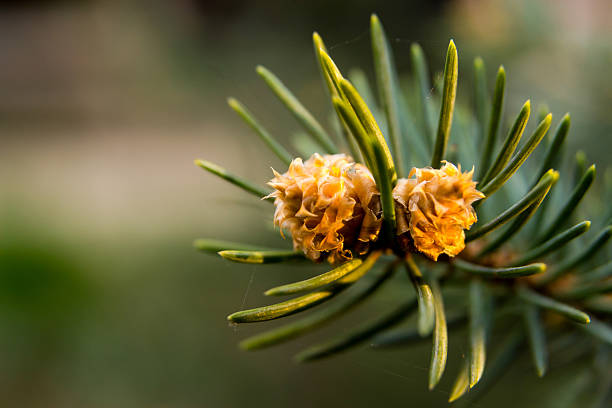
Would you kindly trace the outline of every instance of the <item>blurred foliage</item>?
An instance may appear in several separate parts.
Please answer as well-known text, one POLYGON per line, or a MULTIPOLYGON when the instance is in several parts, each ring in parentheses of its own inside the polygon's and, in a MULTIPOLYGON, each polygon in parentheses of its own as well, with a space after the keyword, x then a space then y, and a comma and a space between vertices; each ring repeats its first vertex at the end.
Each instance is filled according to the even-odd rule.
POLYGON ((38 330, 63 327, 71 324, 71 315, 86 299, 91 300, 91 290, 82 273, 67 259, 62 257, 57 251, 40 246, 33 246, 24 243, 10 247, 3 245, 0 255, 0 312, 7 321, 26 322, 38 330))

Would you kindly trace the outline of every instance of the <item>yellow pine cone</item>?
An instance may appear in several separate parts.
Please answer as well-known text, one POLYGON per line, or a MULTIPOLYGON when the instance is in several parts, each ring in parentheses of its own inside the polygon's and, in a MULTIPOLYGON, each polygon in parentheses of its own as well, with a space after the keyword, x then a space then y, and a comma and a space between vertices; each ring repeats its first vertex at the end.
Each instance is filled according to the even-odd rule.
POLYGON ((377 239, 382 222, 379 193, 372 175, 366 167, 354 162, 352 158, 343 154, 321 155, 316 153, 304 162, 299 157, 293 160, 286 173, 280 174, 274 171, 274 177, 268 184, 276 190, 267 197, 274 197, 275 210, 274 223, 281 228, 281 235, 284 229, 289 230, 293 239, 294 249, 301 251, 309 258, 315 261, 326 259, 331 263, 336 263, 350 259, 355 255, 360 255, 368 252, 369 244, 377 239))
POLYGON ((477 183, 472 180, 473 171, 462 173, 461 169, 448 162, 444 162, 442 169, 424 168, 413 168, 410 172, 408 179, 400 179, 393 191, 393 196, 396 203, 397 215, 397 234, 402 238, 406 238, 409 231, 412 245, 417 249, 435 262, 442 253, 452 257, 463 251, 465 245, 465 229, 469 229, 478 219, 471 203, 485 196, 475 188, 477 183))

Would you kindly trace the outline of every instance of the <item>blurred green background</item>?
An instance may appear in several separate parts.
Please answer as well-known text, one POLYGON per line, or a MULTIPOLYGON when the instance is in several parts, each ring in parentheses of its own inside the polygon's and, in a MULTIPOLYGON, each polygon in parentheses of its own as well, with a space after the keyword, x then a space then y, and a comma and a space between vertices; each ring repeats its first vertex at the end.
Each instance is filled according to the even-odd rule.
MULTIPOLYGON (((308 268, 237 266, 197 252, 191 247, 193 238, 210 237, 280 246, 268 207, 193 166, 193 158, 209 158, 252 180, 263 182, 280 163, 226 106, 226 95, 240 98, 276 137, 287 143, 298 126, 253 72, 257 63, 273 70, 324 123, 330 111, 312 52, 311 31, 320 32, 340 67, 362 66, 371 74, 368 22, 371 11, 379 14, 391 39, 401 73, 410 73, 409 45, 416 40, 424 47, 433 71, 441 70, 449 37, 455 38, 460 58, 459 99, 470 104, 471 63, 476 54, 485 57, 491 84, 497 65, 503 62, 508 73, 506 113, 513 114, 528 97, 536 106, 546 102, 557 121, 566 110, 572 112, 571 145, 582 148, 592 162, 610 163, 612 124, 612 83, 608 74, 612 59, 612 4, 607 0, 560 1, 324 1, 293 2, 273 1, 3 1, 0 10, 0 389, 4 407, 178 407, 445 406, 460 354, 465 350, 460 341, 451 344, 450 370, 434 393, 425 391, 430 346, 426 343, 409 350, 376 353, 365 348, 322 362, 298 367, 290 358, 301 347, 345 328, 391 303, 380 297, 322 333, 270 350, 249 354, 237 350, 238 340, 277 323, 231 328, 224 319, 228 313, 265 302, 261 293, 270 286, 308 275, 308 268)), ((542 380, 534 376, 528 359, 524 359, 477 406, 546 407, 546 390, 555 392, 569 371, 558 369, 542 380)))

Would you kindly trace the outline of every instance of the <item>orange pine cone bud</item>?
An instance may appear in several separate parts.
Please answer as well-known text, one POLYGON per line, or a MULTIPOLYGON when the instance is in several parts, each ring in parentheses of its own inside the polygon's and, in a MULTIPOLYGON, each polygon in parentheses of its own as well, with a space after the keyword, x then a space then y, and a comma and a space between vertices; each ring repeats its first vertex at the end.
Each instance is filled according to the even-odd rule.
POLYGON ((462 173, 461 168, 445 161, 442 169, 424 168, 413 168, 407 179, 400 179, 393 191, 393 196, 396 203, 398 221, 397 234, 402 235, 409 233, 413 244, 416 249, 435 261, 443 253, 453 257, 462 251, 465 246, 465 229, 469 229, 478 219, 471 203, 485 196, 475 188, 477 183, 472 180, 473 171, 462 173))
POLYGON ((275 210, 274 223, 282 229, 290 231, 295 249, 303 252, 310 259, 320 261, 326 258, 331 263, 336 263, 350 259, 356 255, 362 255, 368 251, 369 244, 377 239, 382 222, 379 193, 372 175, 366 167, 353 161, 350 157, 343 154, 327 155, 322 156, 316 153, 305 162, 298 158, 293 160, 286 173, 280 174, 274 171, 274 178, 267 184, 276 189, 267 197, 274 197, 275 210))

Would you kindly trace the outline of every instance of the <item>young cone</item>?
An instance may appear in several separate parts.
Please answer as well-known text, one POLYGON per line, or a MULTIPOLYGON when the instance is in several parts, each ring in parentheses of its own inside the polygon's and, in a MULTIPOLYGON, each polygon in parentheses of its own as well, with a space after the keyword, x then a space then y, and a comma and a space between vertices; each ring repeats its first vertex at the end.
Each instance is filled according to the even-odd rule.
POLYGON ((446 161, 441 169, 425 168, 412 168, 408 179, 400 179, 393 191, 393 196, 396 202, 398 225, 397 232, 404 246, 412 245, 418 250, 434 261, 443 253, 453 257, 462 251, 465 246, 465 229, 469 229, 478 219, 471 203, 485 196, 475 188, 476 182, 472 181, 473 171, 461 173, 461 169, 446 161))
POLYGON ((377 239, 382 221, 379 195, 373 176, 365 166, 354 162, 351 158, 343 154, 323 155, 315 154, 304 162, 299 157, 293 160, 285 174, 274 173, 275 177, 267 184, 276 190, 267 197, 275 197, 275 207, 274 224, 291 232, 295 250, 303 251, 306 256, 315 261, 320 261, 326 258, 330 263, 338 263, 366 253, 370 243, 377 239))

